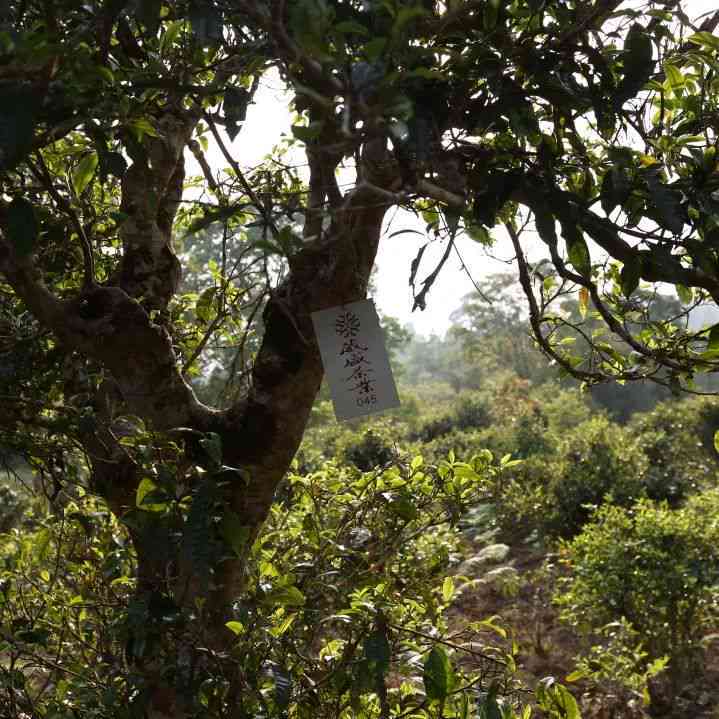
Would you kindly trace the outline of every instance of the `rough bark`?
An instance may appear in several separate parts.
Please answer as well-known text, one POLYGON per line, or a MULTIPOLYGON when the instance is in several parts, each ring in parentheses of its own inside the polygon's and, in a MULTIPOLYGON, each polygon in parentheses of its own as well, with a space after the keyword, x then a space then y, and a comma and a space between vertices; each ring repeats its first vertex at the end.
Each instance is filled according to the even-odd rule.
MULTIPOLYGON (((222 440, 224 464, 242 468, 245 474, 227 491, 227 502, 254 539, 268 514, 276 491, 298 447, 324 373, 311 321, 311 312, 364 298, 389 200, 363 184, 341 200, 334 192, 331 222, 291 258, 288 278, 271 294, 264 311, 264 337, 252 371, 250 391, 228 410, 219 411, 201 404, 183 377, 168 332, 159 322, 178 285, 180 267, 172 248, 172 223, 181 195, 184 174, 183 155, 195 118, 169 114, 157 124, 162 135, 131 151, 133 163, 123 179, 121 208, 127 216, 120 231, 124 251, 117 270, 106 284, 88 283, 69 299, 60 300, 47 287, 33 257, 20 257, 9 242, 0 235, 0 271, 41 324, 52 331, 67 352, 77 352, 106 369, 108 377, 92 400, 97 421, 95 429, 84 434, 83 441, 92 465, 92 484, 120 518, 133 508, 141 474, 135 461, 118 440, 124 430, 116 416, 129 413, 141 417, 153 431, 160 432, 182 427, 199 432, 216 432, 222 440)), ((175 556, 158 559, 150 541, 134 528, 129 529, 138 555, 138 592, 165 592, 184 587, 183 603, 192 608, 196 593, 192 564, 175 556)), ((245 557, 218 567, 202 625, 191 630, 209 646, 222 650, 230 638, 225 626, 229 604, 242 592, 245 557)), ((188 712, 177 692, 157 680, 151 716, 180 718, 188 712)), ((334 167, 325 162, 312 163, 320 177, 333 176, 334 167)), ((384 144, 379 142, 374 154, 384 158, 384 144)), ((149 679, 154 673, 151 665, 146 666, 149 679)))

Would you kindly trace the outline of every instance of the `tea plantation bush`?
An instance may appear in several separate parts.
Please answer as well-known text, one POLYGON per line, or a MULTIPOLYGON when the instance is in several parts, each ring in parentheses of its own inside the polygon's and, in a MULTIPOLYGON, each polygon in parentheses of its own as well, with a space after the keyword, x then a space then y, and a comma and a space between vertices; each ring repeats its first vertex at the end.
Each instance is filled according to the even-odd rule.
POLYGON ((592 633, 611 622, 626 619, 636 631, 652 657, 669 656, 669 670, 676 681, 685 676, 700 660, 699 640, 718 618, 719 582, 719 490, 692 497, 684 508, 673 511, 666 503, 658 504, 646 499, 629 508, 607 505, 601 507, 579 535, 562 545, 563 560, 569 573, 560 583, 555 598, 564 618, 584 633, 592 633))
POLYGON ((669 402, 658 405, 653 411, 635 416, 629 427, 629 431, 637 435, 647 460, 647 466, 644 482, 648 496, 653 499, 669 501, 673 506, 677 506, 691 494, 717 485, 718 473, 717 454, 713 445, 714 432, 719 428, 719 409, 715 399, 697 399, 669 402))
MULTIPOLYGON (((261 536, 253 543, 245 588, 225 626, 233 641, 231 652, 213 657, 217 671, 197 685, 175 638, 178 628, 193 620, 168 594, 138 594, 133 556, 124 528, 99 501, 83 493, 55 514, 38 512, 37 529, 0 534, 0 709, 38 719, 143 719, 149 690, 134 665, 153 663, 198 702, 193 717, 204 719, 233 716, 289 719, 409 716, 419 719, 441 716, 476 716, 476 711, 498 712, 502 703, 506 719, 528 716, 516 696, 512 642, 477 652, 480 627, 449 633, 445 611, 456 591, 448 569, 461 543, 457 523, 470 505, 482 500, 499 468, 486 452, 468 461, 425 464, 420 456, 365 474, 350 465, 324 464, 317 472, 289 474, 283 501, 274 505, 261 536), (491 686, 491 695, 480 694, 478 687, 491 686)), ((164 498, 157 491, 149 503, 144 495, 122 520, 137 527, 143 522, 157 528, 172 515, 179 532, 191 520, 181 512, 195 497, 164 498)), ((242 550, 242 528, 229 525, 220 505, 206 502, 212 547, 227 554, 242 550)), ((564 687, 548 687, 539 700, 549 706, 556 696, 571 700, 564 687)))

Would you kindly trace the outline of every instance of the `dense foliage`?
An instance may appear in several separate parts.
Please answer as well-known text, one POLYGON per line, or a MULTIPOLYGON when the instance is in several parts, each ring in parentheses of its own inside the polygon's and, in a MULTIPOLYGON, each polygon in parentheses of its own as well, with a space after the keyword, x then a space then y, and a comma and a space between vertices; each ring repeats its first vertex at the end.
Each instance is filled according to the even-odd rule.
POLYGON ((608 505, 600 509, 592 520, 574 540, 564 545, 564 559, 571 572, 556 596, 566 618, 586 632, 622 619, 627 621, 642 639, 651 657, 669 657, 669 668, 677 684, 701 667, 702 659, 699 641, 716 621, 719 608, 716 588, 719 577, 717 494, 716 489, 689 501, 683 509, 675 510, 643 500, 629 509, 608 505))
MULTIPOLYGON (((540 553, 563 536, 578 551, 603 526, 597 517, 646 517, 646 523, 613 528, 661 542, 676 533, 676 565, 692 567, 699 544, 688 519, 702 491, 715 485, 714 413, 703 404, 681 405, 682 433, 666 419, 677 400, 625 427, 614 424, 670 394, 624 396, 620 382, 651 381, 670 393, 713 389, 701 376, 718 370, 719 324, 695 319, 719 300, 719 180, 717 146, 719 12, 692 20, 679 0, 650 0, 639 7, 619 0, 451 0, 28 0, 2 3, 0 18, 0 442, 9 485, 2 492, 0 686, 11 717, 127 716, 157 719, 295 717, 526 717, 535 710, 558 719, 576 718, 579 703, 560 682, 529 676, 530 698, 521 693, 519 625, 509 630, 485 616, 463 625, 455 601, 504 592, 504 601, 525 599, 517 567, 501 566, 473 579, 463 573, 489 560, 483 556, 449 578, 454 556, 483 535, 540 553), (519 286, 500 276, 487 283, 493 310, 472 297, 460 311, 449 341, 416 339, 406 354, 435 364, 406 363, 409 382, 429 374, 448 383, 415 389, 403 409, 374 424, 330 425, 311 313, 365 298, 387 213, 400 207, 426 222, 426 241, 407 270, 416 308, 423 309, 459 242, 476 241, 490 249, 501 233, 511 242, 519 286), (292 129, 257 166, 249 166, 237 137, 269 72, 286 88, 292 129), (612 379, 611 390, 593 390, 611 415, 577 395, 567 376, 591 386, 612 379), (666 444, 695 426, 703 446, 674 453, 666 444), (547 258, 529 262, 532 231, 547 258), (441 247, 437 265, 427 268, 427 244, 441 247), (532 344, 566 375, 561 385, 532 344), (533 340, 516 330, 527 319, 533 340), (481 635, 464 648, 466 630, 481 635)), ((712 599, 711 572, 690 587, 668 572, 685 594, 696 588, 695 614, 667 589, 683 640, 645 644, 647 653, 667 652, 670 670, 687 665, 712 599)), ((619 616, 641 640, 656 627, 643 610, 619 616)), ((632 687, 660 673, 648 666, 633 673, 632 687)), ((403 330, 387 318, 388 336, 404 343, 403 330)), ((658 568, 647 559, 647 592, 658 568)))

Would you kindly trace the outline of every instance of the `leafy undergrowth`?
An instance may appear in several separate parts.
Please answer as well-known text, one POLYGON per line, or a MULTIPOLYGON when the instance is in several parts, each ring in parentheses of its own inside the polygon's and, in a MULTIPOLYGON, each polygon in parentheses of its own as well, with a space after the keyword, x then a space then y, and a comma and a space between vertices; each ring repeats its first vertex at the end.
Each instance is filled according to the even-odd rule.
MULTIPOLYGON (((599 637, 584 637, 562 620, 553 598, 553 590, 562 571, 559 554, 548 553, 541 547, 528 545, 523 539, 503 537, 509 551, 500 564, 486 564, 481 576, 474 578, 455 576, 456 595, 448 612, 449 627, 458 632, 466 626, 484 622, 486 629, 478 635, 478 647, 494 647, 514 654, 519 682, 526 687, 537 687, 550 676, 566 684, 579 703, 583 719, 681 719, 715 719, 719 714, 719 636, 708 631, 702 644, 705 648, 701 670, 681 687, 673 687, 664 670, 645 682, 648 697, 619 681, 606 678, 612 669, 626 681, 631 661, 621 662, 621 658, 600 656, 596 650, 599 637), (596 660, 587 662, 589 668, 597 670, 602 662, 606 676, 593 680, 578 671, 578 657, 588 656, 596 660)), ((479 535, 479 541, 466 541, 464 547, 465 561, 481 554, 490 544, 494 532, 479 535)), ((617 621, 615 631, 620 631, 621 623, 617 621)))

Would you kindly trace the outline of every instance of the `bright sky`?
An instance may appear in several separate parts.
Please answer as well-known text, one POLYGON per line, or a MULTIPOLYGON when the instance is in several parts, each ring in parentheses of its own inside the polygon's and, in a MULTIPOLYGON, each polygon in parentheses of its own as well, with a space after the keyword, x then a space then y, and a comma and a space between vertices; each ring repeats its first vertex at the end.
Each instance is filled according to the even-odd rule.
MULTIPOLYGON (((429 293, 426 310, 412 312, 412 295, 408 282, 411 263, 421 246, 431 238, 405 233, 389 238, 389 234, 405 229, 424 231, 424 223, 405 211, 391 210, 387 216, 385 233, 378 252, 375 302, 383 313, 397 317, 403 323, 411 323, 417 333, 428 335, 434 333, 442 335, 450 325, 450 314, 460 306, 463 296, 474 291, 473 280, 481 283, 483 277, 493 273, 511 270, 512 251, 506 239, 495 229, 497 241, 491 250, 486 250, 466 236, 458 237, 456 242, 457 252, 450 257, 429 293)), ((271 72, 263 79, 254 104, 250 106, 244 127, 234 142, 228 144, 233 155, 243 167, 250 167, 260 163, 284 133, 289 135, 291 120, 287 107, 290 97, 284 90, 278 75, 271 72)), ((444 243, 432 242, 424 254, 418 275, 420 281, 433 270, 444 249, 444 243)), ((716 0, 690 0, 683 4, 691 18, 716 10, 716 0)), ((221 167, 226 163, 212 147, 209 159, 221 167)), ((529 251, 529 259, 538 259, 543 255, 538 245, 533 257, 529 251)), ((192 173, 200 173, 191 157, 188 170, 192 173)))

